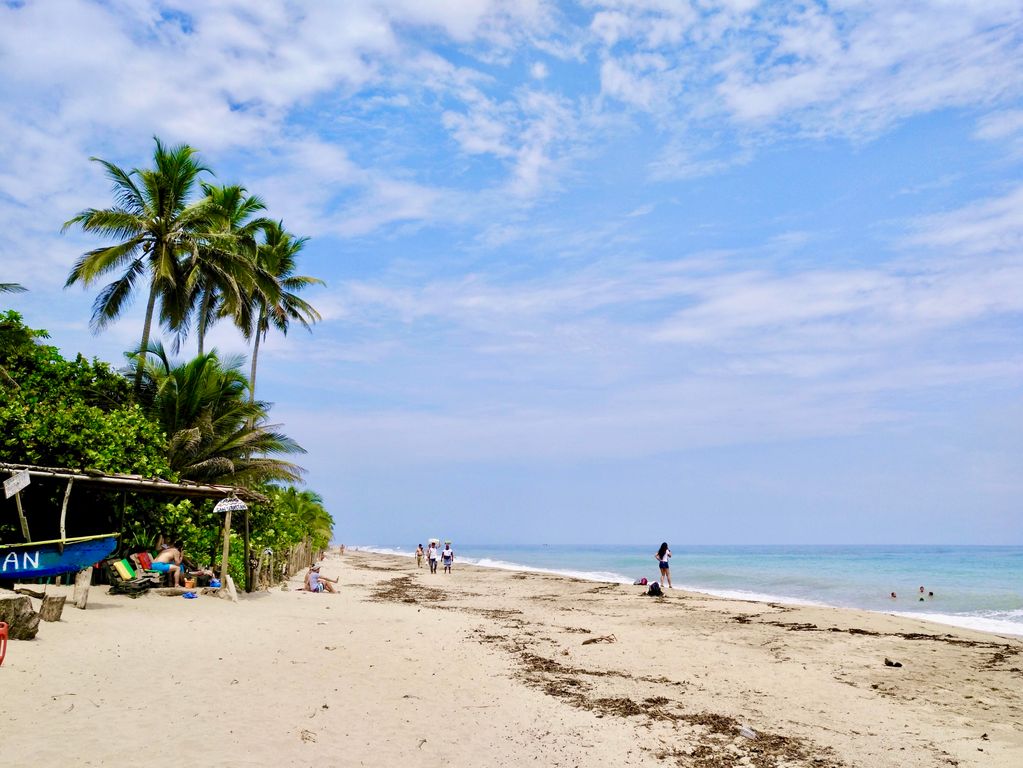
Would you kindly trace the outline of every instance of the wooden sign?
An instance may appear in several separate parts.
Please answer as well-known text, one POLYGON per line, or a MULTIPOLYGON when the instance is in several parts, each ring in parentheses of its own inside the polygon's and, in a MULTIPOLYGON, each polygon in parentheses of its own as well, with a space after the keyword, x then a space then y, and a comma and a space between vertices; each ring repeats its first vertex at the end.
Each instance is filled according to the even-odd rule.
POLYGON ((235 498, 229 498, 219 501, 214 508, 214 512, 221 513, 232 511, 246 510, 247 506, 242 500, 235 498))
POLYGON ((3 483, 5 496, 8 499, 22 490, 30 484, 30 475, 27 470, 23 470, 13 475, 3 483))

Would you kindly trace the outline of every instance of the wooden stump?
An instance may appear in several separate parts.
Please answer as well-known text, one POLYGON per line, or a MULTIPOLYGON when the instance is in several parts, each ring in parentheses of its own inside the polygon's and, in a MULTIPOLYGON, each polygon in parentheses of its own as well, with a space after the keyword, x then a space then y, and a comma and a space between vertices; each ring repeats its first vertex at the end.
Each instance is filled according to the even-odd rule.
POLYGON ((43 600, 39 612, 39 616, 41 620, 51 622, 59 621, 61 617, 63 608, 66 600, 66 596, 59 596, 47 595, 43 600))
POLYGON ((233 579, 230 575, 226 575, 226 580, 222 583, 222 587, 218 591, 218 596, 236 603, 238 602, 237 591, 233 579))
POLYGON ((33 610, 30 598, 25 596, 11 596, 0 594, 0 621, 7 623, 9 627, 9 640, 27 640, 32 639, 36 636, 40 619, 38 614, 33 610))
POLYGON ((93 569, 90 567, 81 571, 76 575, 73 600, 77 608, 82 609, 86 609, 90 587, 93 569))

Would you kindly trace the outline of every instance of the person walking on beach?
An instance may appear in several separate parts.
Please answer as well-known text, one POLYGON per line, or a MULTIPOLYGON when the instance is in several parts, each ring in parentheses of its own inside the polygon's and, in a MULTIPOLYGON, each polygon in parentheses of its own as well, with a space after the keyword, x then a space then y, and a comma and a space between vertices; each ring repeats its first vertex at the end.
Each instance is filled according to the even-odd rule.
POLYGON ((661 583, 666 584, 668 588, 672 588, 670 573, 669 559, 673 556, 668 546, 667 542, 663 541, 654 557, 658 562, 661 578, 661 583))
POLYGON ((415 555, 418 569, 421 568, 424 555, 424 551, 422 545, 418 543, 417 548, 415 555))
POLYGON ((437 559, 438 555, 436 545, 433 541, 430 541, 427 553, 427 558, 429 563, 430 573, 433 574, 437 572, 437 559))
POLYGON ((451 547, 451 542, 445 542, 445 548, 442 553, 442 559, 444 568, 444 572, 450 574, 454 556, 451 547))

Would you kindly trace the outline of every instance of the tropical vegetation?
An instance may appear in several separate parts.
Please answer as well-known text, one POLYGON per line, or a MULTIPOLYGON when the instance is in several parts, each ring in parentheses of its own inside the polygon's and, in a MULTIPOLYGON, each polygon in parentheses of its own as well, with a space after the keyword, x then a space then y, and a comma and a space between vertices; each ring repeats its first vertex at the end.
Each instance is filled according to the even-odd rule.
POLYGON ((185 480, 252 486, 274 481, 298 482, 302 469, 280 457, 305 452, 300 446, 278 430, 279 425, 267 424, 269 404, 251 399, 247 380, 242 372, 243 359, 235 357, 221 361, 215 350, 180 364, 172 363, 161 343, 150 344, 145 357, 135 359, 143 368, 142 400, 147 413, 161 428, 167 439, 167 456, 170 468, 185 480))
POLYGON ((281 222, 271 222, 264 227, 265 241, 257 247, 256 262, 258 269, 271 279, 271 291, 256 290, 250 295, 254 316, 254 324, 251 335, 253 342, 250 376, 250 397, 254 399, 259 345, 272 327, 282 334, 286 335, 293 320, 307 327, 321 319, 319 314, 312 306, 297 295, 298 291, 315 284, 323 284, 323 280, 294 274, 299 254, 308 238, 298 238, 287 232, 281 222))
MULTIPOLYGON (((91 326, 98 333, 123 314, 139 292, 145 297, 146 309, 138 345, 127 351, 128 366, 120 372, 97 360, 64 360, 56 348, 45 344, 47 333, 29 328, 15 312, 0 314, 0 456, 4 461, 235 485, 254 490, 268 501, 251 505, 246 523, 257 551, 285 551, 301 543, 315 551, 329 545, 334 522, 317 493, 297 488, 303 470, 291 459, 305 451, 270 418, 271 405, 254 397, 260 345, 272 328, 285 336, 294 323, 309 329, 321 316, 299 293, 323 281, 299 273, 298 264, 307 239, 288 232, 283 222, 266 217, 266 202, 240 185, 214 185, 196 150, 186 144, 168 146, 156 138, 151 167, 127 169, 95 157, 112 184, 112 203, 83 210, 64 223, 63 231, 75 228, 105 241, 76 259, 65 285, 101 286, 92 309, 91 326), (209 330, 220 320, 228 321, 252 346, 247 375, 245 359, 206 349, 209 330), (193 329, 196 336, 196 357, 176 361, 193 329), (170 347, 157 336, 166 332, 170 347)), ((120 506, 108 499, 93 516, 92 527, 118 526, 125 547, 151 547, 159 535, 179 540, 208 564, 216 561, 220 519, 208 502, 121 498, 120 506)), ((230 565, 237 580, 245 570, 240 548, 234 548, 230 565)), ((25 290, 16 283, 0 283, 0 294, 25 290)), ((0 516, 0 541, 9 533, 10 520, 0 516)))

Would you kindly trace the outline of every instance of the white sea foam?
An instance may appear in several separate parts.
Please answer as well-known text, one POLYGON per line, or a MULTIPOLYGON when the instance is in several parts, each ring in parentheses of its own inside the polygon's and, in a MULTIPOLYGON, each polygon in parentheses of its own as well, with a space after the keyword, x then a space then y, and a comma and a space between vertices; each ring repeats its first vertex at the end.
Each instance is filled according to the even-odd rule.
POLYGON ((413 557, 415 552, 409 552, 399 548, 392 548, 373 546, 360 546, 349 548, 354 550, 379 554, 392 555, 406 557, 413 557))
POLYGON ((563 576, 589 581, 611 583, 632 584, 633 580, 618 573, 603 571, 579 571, 564 569, 552 569, 535 566, 524 565, 511 562, 486 558, 476 558, 464 557, 460 560, 465 563, 482 567, 521 572, 532 572, 563 576))
MULTIPOLYGON (((1004 635, 1023 636, 1023 623, 1005 619, 971 615, 954 615, 935 613, 924 613, 892 612, 896 615, 908 618, 919 619, 941 624, 991 633, 1004 635)), ((1002 615, 1019 615, 1021 611, 1013 611, 1002 615)))
POLYGON ((676 588, 686 591, 729 599, 767 603, 781 603, 789 605, 797 605, 823 607, 829 607, 825 603, 803 599, 743 590, 714 589, 687 585, 680 585, 676 588))

